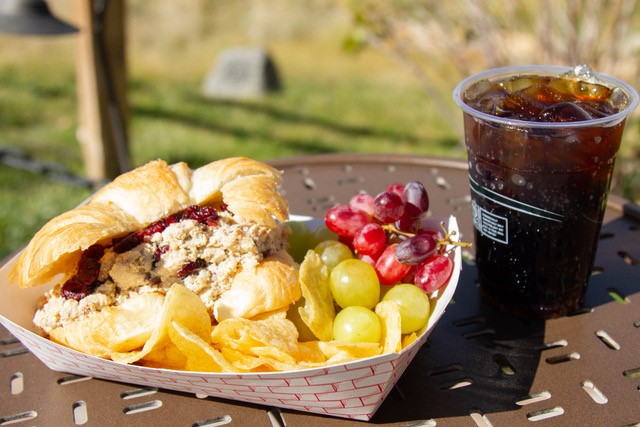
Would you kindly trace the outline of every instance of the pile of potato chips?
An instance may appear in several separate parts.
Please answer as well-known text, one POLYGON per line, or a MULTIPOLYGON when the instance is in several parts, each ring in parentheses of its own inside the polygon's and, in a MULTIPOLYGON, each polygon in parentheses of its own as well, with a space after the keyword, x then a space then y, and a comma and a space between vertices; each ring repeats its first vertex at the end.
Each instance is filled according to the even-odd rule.
POLYGON ((181 285, 173 285, 165 297, 157 327, 140 350, 113 354, 112 359, 118 362, 159 368, 208 372, 260 372, 297 370, 335 364, 392 352, 398 352, 416 339, 422 331, 403 337, 401 331, 399 307, 393 302, 380 302, 374 310, 381 320, 383 333, 381 343, 349 343, 332 341, 332 324, 336 313, 330 289, 327 268, 315 252, 309 251, 300 267, 299 277, 303 298, 287 311, 271 312, 251 319, 231 318, 212 326, 206 307, 197 295, 181 285))

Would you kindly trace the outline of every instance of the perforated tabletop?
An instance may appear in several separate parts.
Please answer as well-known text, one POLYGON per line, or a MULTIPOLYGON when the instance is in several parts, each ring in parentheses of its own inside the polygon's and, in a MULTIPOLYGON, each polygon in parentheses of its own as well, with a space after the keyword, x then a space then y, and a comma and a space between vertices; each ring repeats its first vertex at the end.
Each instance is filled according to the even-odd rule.
MULTIPOLYGON (((475 267, 470 260, 464 264, 457 291, 443 318, 370 423, 391 426, 551 426, 585 425, 628 426, 640 425, 640 265, 640 218, 637 207, 612 196, 609 202, 596 260, 596 268, 586 296, 587 308, 579 315, 543 322, 526 322, 505 316, 485 306, 478 298, 475 267)), ((364 422, 326 417, 156 389, 142 389, 133 385, 66 375, 48 369, 0 327, 0 425, 11 425, 165 426, 334 426, 360 425, 364 422)), ((271 163, 285 171, 283 185, 292 213, 319 216, 334 203, 343 203, 359 189, 376 193, 391 183, 420 179, 430 192, 432 216, 456 215, 465 240, 473 240, 466 163, 450 160, 408 156, 352 155, 326 155, 280 160, 271 163)))

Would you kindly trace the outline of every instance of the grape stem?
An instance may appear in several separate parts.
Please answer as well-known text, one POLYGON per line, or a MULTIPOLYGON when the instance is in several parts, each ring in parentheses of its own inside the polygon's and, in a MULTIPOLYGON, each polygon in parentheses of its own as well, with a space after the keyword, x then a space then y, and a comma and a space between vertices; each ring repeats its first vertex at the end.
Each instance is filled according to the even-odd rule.
POLYGON ((450 245, 468 248, 472 246, 472 243, 452 240, 452 237, 457 234, 456 230, 451 231, 453 232, 448 232, 443 221, 441 220, 440 225, 445 235, 443 239, 436 240, 439 245, 450 245))
POLYGON ((408 237, 412 237, 416 234, 415 233, 405 232, 398 229, 392 224, 383 224, 382 227, 388 234, 395 234, 402 235, 408 237))
MULTIPOLYGON (((451 233, 447 230, 443 221, 441 221, 440 226, 444 233, 444 238, 435 240, 441 249, 449 245, 457 246, 467 248, 472 246, 472 243, 468 242, 458 241, 452 239, 457 233, 454 229, 451 233)), ((385 224, 381 226, 387 233, 391 234, 395 234, 402 235, 407 237, 411 237, 415 236, 415 233, 407 232, 399 230, 392 224, 385 224)))

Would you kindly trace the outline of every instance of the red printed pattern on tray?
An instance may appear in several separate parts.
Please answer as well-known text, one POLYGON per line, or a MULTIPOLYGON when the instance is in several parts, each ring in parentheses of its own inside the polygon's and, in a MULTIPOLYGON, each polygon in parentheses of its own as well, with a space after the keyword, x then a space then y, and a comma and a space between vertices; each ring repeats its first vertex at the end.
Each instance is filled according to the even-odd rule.
POLYGON ((154 369, 122 364, 89 356, 60 346, 8 321, 5 327, 45 364, 52 370, 145 386, 151 386, 170 390, 192 392, 198 395, 212 396, 265 405, 362 420, 369 420, 400 377, 421 346, 417 345, 402 354, 390 354, 380 358, 373 364, 368 360, 316 369, 278 373, 252 374, 221 374, 216 378, 205 377, 200 373, 154 369))

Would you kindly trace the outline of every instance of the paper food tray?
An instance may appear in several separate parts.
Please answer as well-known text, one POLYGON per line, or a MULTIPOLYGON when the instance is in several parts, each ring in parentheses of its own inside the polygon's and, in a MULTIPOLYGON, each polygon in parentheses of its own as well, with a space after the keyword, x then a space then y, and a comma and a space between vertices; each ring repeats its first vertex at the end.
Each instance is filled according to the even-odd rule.
MULTIPOLYGON (((19 254, 8 261, 0 270, 0 280, 3 296, 0 300, 0 322, 26 347, 49 368, 56 371, 138 385, 192 393, 201 396, 211 396, 325 415, 369 421, 416 354, 444 312, 456 289, 461 267, 461 249, 455 246, 450 252, 454 262, 454 270, 449 283, 439 290, 437 297, 432 298, 432 311, 426 331, 416 341, 399 353, 388 354, 335 365, 297 371, 266 373, 223 373, 191 372, 151 368, 122 364, 87 355, 57 344, 39 335, 32 322, 38 299, 48 289, 44 286, 22 289, 9 281, 8 275, 19 254)), ((456 218, 452 216, 445 220, 445 225, 449 231, 459 233, 456 218)), ((433 220, 435 226, 439 227, 440 220, 433 220)))

